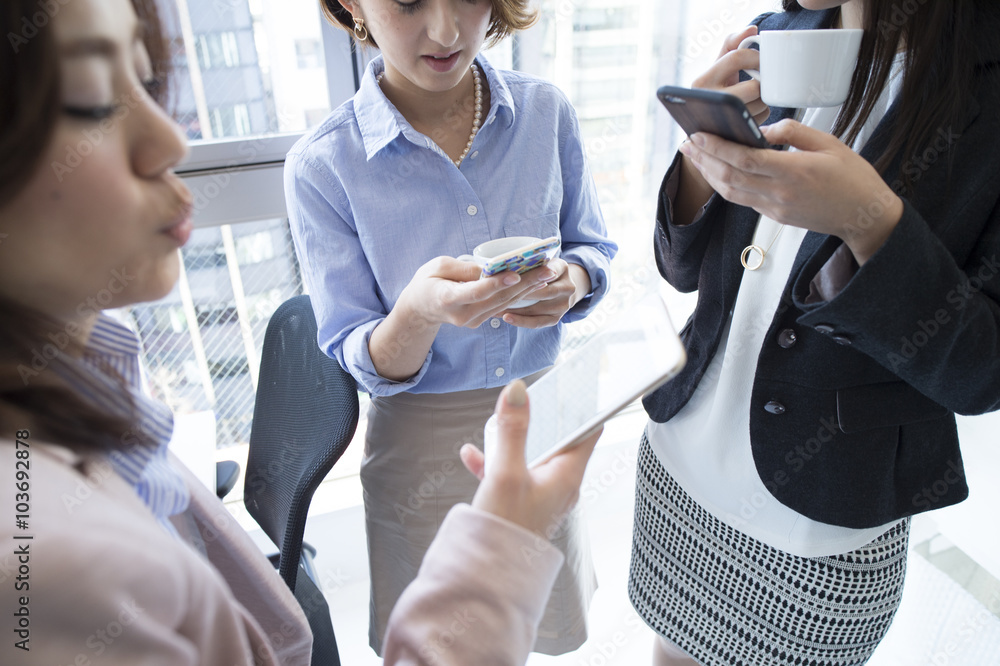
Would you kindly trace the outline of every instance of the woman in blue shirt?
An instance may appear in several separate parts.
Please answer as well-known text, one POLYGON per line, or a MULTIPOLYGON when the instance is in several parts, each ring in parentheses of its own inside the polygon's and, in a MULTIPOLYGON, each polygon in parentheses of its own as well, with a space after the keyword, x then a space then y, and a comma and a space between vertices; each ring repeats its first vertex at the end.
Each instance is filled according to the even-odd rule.
MULTIPOLYGON (((360 43, 378 47, 383 53, 369 65, 358 92, 290 151, 286 164, 286 189, 292 232, 319 323, 319 345, 338 360, 372 396, 362 473, 373 585, 370 642, 380 652, 384 627, 397 596, 415 575, 428 544, 450 506, 471 498, 477 482, 460 471, 458 451, 464 442, 482 443, 482 430, 501 388, 514 378, 531 378, 552 364, 559 350, 562 323, 582 319, 607 292, 610 261, 617 249, 607 238, 574 113, 566 98, 552 85, 520 73, 495 71, 478 53, 485 40, 495 41, 535 20, 526 3, 506 0, 421 0, 407 5, 390 0, 324 1, 322 6, 331 23, 349 29, 360 43), (487 240, 508 236, 561 237, 561 258, 520 276, 508 272, 481 280, 479 266, 456 259, 487 240), (515 310, 509 307, 529 292, 536 304, 515 310)), ((544 617, 536 649, 553 654, 577 648, 585 638, 583 622, 594 582, 587 551, 579 549, 576 521, 569 519, 557 541, 568 557, 549 606, 562 612, 544 617)))

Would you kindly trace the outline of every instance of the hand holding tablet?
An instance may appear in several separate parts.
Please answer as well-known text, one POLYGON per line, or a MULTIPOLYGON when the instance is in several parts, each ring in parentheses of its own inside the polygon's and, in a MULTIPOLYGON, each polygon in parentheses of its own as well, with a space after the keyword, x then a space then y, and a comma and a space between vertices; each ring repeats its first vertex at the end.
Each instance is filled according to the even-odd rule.
MULTIPOLYGON (((578 349, 570 352, 545 375, 527 389, 531 410, 531 419, 527 435, 526 458, 529 467, 542 464, 564 449, 575 445, 613 416, 642 395, 655 389, 678 373, 687 359, 683 344, 673 328, 665 304, 659 294, 651 294, 625 312, 616 315, 615 324, 600 332, 578 349)), ((485 453, 487 466, 496 452, 497 425, 495 416, 488 421, 485 431, 485 453)))

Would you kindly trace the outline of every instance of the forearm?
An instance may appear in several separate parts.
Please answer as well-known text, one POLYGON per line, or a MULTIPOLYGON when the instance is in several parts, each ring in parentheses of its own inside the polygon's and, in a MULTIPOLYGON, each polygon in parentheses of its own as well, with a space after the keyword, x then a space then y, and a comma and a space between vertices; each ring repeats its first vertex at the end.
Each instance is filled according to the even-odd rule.
POLYGON ((380 376, 393 381, 403 381, 415 375, 423 366, 441 324, 433 324, 408 307, 401 301, 372 332, 368 344, 370 356, 377 372, 380 376))
MULTIPOLYGON (((883 246, 851 278, 832 300, 815 302, 808 298, 811 281, 829 252, 819 253, 804 265, 793 286, 793 299, 805 313, 798 321, 804 325, 817 326, 869 356, 928 397, 957 413, 981 413, 1000 408, 1000 292, 993 280, 1000 270, 995 258, 998 242, 995 231, 988 231, 983 241, 960 266, 915 209, 908 205, 902 219, 883 246)), ((833 248, 837 240, 832 238, 826 245, 833 248)))
POLYGON ((690 224, 698 217, 701 210, 715 192, 705 179, 686 156, 682 156, 678 168, 678 187, 676 196, 673 202, 673 224, 677 226, 685 226, 690 224))
POLYGON ((674 220, 680 189, 681 171, 688 159, 678 153, 665 175, 658 194, 658 203, 654 233, 654 254, 661 276, 676 289, 685 293, 697 290, 704 256, 714 232, 721 229, 721 219, 725 214, 726 201, 720 197, 709 197, 710 203, 697 210, 693 218, 685 225, 677 225, 674 220))
POLYGON ((423 561, 419 574, 400 598, 389 620, 384 648, 385 664, 399 665, 432 664, 523 664, 529 654, 546 601, 563 560, 562 554, 548 541, 500 518, 464 505, 457 505, 449 514, 423 561))

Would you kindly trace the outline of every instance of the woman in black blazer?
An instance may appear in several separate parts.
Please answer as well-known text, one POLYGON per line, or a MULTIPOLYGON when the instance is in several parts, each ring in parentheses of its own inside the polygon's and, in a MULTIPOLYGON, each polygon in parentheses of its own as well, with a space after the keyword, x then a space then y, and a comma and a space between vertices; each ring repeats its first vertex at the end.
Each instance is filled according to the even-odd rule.
POLYGON ((766 107, 758 84, 738 72, 757 66, 757 53, 735 48, 755 27, 729 37, 718 61, 693 85, 728 91, 744 99, 771 143, 796 150, 751 149, 706 134, 684 143, 661 188, 655 236, 656 261, 665 280, 681 291, 699 290, 698 304, 683 333, 690 361, 678 377, 643 400, 651 419, 640 450, 630 596, 640 614, 660 635, 657 664, 863 664, 892 622, 902 589, 910 515, 960 502, 968 495, 953 415, 986 413, 1000 406, 1000 50, 994 37, 1000 25, 994 3, 974 0, 784 0, 784 12, 758 17, 759 30, 861 27, 866 30, 849 96, 835 119, 817 111, 766 107), (751 243, 765 249, 761 274, 741 266, 741 254, 751 243))

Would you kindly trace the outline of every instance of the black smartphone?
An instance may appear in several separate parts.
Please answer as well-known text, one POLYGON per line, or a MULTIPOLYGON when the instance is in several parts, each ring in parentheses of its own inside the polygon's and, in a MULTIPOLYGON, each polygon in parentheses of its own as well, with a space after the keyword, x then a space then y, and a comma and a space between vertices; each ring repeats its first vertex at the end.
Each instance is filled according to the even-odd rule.
POLYGON ((657 91, 657 97, 676 121, 689 136, 697 132, 707 132, 750 147, 765 148, 769 146, 761 131, 743 102, 737 96, 713 90, 695 89, 673 86, 662 86, 657 91))

